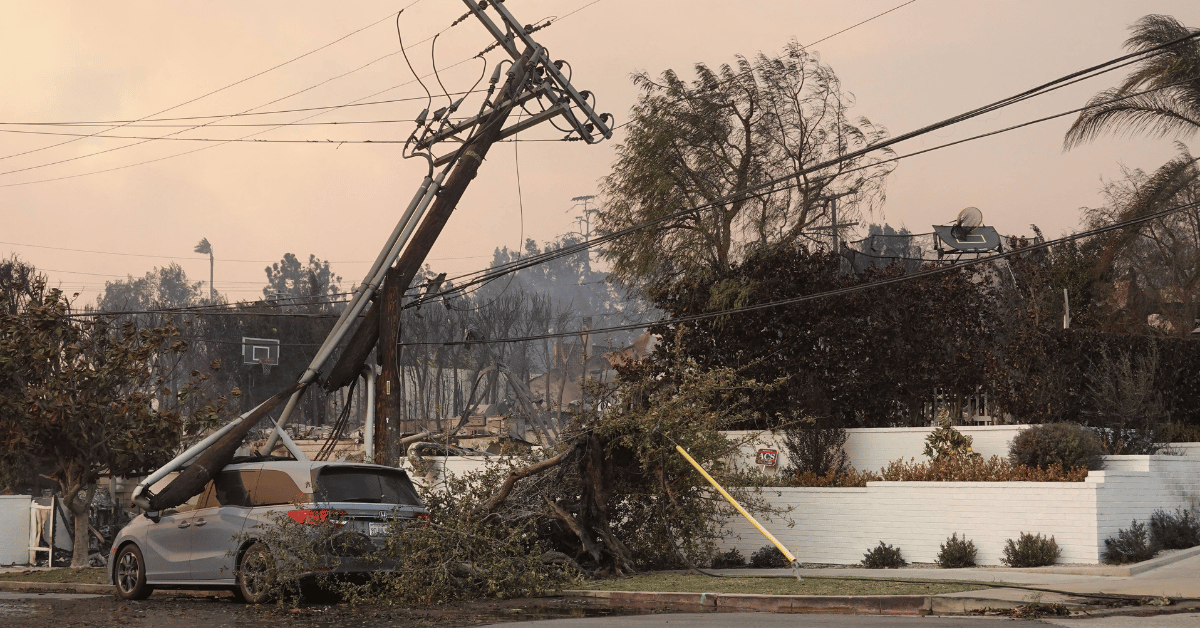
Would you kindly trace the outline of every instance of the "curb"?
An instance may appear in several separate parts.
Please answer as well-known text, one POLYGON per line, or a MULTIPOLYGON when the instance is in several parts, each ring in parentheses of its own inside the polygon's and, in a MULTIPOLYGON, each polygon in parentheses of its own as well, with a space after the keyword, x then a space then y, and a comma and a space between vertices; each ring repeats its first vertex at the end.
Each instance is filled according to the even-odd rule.
POLYGON ((897 615, 925 615, 931 613, 933 602, 931 596, 919 595, 841 596, 772 595, 752 594, 703 593, 572 590, 561 592, 566 595, 603 599, 615 604, 636 604, 640 606, 657 606, 705 611, 740 611, 790 613, 831 613, 897 615))
POLYGON ((0 581, 0 591, 36 591, 50 593, 104 594, 115 594, 115 587, 110 584, 53 583, 9 581, 0 581))

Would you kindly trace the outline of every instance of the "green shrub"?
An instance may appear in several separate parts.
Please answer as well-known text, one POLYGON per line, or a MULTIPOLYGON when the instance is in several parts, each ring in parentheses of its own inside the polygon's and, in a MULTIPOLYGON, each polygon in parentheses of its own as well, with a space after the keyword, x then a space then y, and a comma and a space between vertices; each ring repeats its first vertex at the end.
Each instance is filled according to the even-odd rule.
POLYGON ((865 553, 862 563, 864 567, 873 569, 892 568, 904 567, 908 563, 903 559, 900 548, 894 548, 890 545, 885 545, 883 541, 880 541, 879 545, 865 553))
POLYGON ((786 568, 791 567, 787 559, 774 545, 766 544, 751 555, 749 563, 751 567, 758 568, 786 568))
POLYGON ((1027 428, 1018 433, 1010 445, 1009 459, 1012 464, 1036 467, 1044 469, 1056 463, 1067 469, 1078 467, 1084 467, 1090 470, 1102 469, 1104 451, 1100 440, 1092 430, 1077 424, 1067 423, 1052 423, 1027 428))
POLYGON ((883 481, 987 481, 991 482, 1020 481, 1061 482, 1065 481, 1080 482, 1086 480, 1087 470, 1081 466, 1065 471, 1061 464, 1052 464, 1043 469, 1035 466, 1015 465, 997 456, 987 459, 977 456, 965 457, 947 457, 923 462, 899 460, 893 461, 881 470, 883 481))
POLYGON ((1052 535, 1048 540, 1041 534, 1034 535, 1022 532, 1016 540, 1008 539, 1003 552, 1002 563, 1010 567, 1034 567, 1051 565, 1060 557, 1061 551, 1052 535))
POLYGON ((953 427, 949 425, 943 425, 930 433, 925 442, 924 455, 935 461, 950 457, 958 458, 979 455, 972 453, 971 448, 973 441, 972 437, 964 435, 953 427))
POLYGON ((1129 528, 1119 530, 1117 536, 1105 539, 1105 548, 1102 554, 1102 561, 1109 564, 1118 564, 1142 562, 1153 557, 1156 551, 1149 539, 1145 525, 1134 520, 1129 528))
POLYGON ((1151 542, 1153 546, 1163 549, 1185 549, 1200 545, 1200 522, 1191 510, 1177 509, 1173 514, 1160 509, 1155 511, 1151 517, 1149 527, 1151 542))
POLYGON ((972 567, 976 565, 976 548, 973 542, 965 538, 959 539, 957 533, 953 533, 940 548, 935 562, 942 568, 955 568, 972 567))
POLYGON ((716 554, 712 560, 711 565, 712 569, 718 569, 739 568, 745 566, 745 560, 743 556, 736 547, 726 552, 716 554))
POLYGON ((798 475, 810 472, 823 476, 830 473, 839 474, 845 471, 849 465, 848 456, 843 449, 848 436, 844 427, 839 425, 823 425, 814 419, 809 418, 801 421, 801 425, 785 429, 783 445, 787 452, 790 465, 785 471, 788 475, 798 475))

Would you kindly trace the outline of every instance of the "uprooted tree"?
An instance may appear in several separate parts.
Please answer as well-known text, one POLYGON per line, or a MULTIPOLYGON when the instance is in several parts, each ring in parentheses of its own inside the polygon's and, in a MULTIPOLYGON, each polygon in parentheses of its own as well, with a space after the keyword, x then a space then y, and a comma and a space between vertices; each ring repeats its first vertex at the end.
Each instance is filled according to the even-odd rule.
MULTIPOLYGON (((753 381, 730 369, 699 371, 693 361, 679 360, 664 377, 650 377, 650 361, 630 364, 617 391, 596 391, 595 406, 606 409, 578 414, 571 434, 557 454, 510 472, 500 488, 478 507, 504 520, 533 517, 539 521, 539 535, 548 546, 565 554, 583 570, 594 575, 631 573, 643 569, 691 565, 710 556, 727 510, 724 502, 674 448, 680 445, 719 480, 737 479, 737 471, 726 467, 724 461, 738 445, 720 432, 754 413, 749 400, 776 384, 753 381)), ((750 490, 727 486, 746 506, 762 510, 763 505, 750 490)))
POLYGON ((200 400, 197 390, 206 375, 193 370, 190 381, 175 391, 163 387, 171 369, 188 347, 179 328, 169 322, 153 329, 139 329, 131 322, 117 324, 109 317, 72 317, 69 301, 57 289, 47 289, 43 279, 33 272, 29 282, 4 283, 0 300, 16 305, 0 313, 0 455, 0 463, 10 465, 25 460, 38 461, 61 489, 61 497, 75 517, 72 567, 88 566, 90 504, 98 478, 104 473, 124 475, 147 471, 164 463, 178 448, 182 437, 217 423, 223 399, 208 404, 200 400))

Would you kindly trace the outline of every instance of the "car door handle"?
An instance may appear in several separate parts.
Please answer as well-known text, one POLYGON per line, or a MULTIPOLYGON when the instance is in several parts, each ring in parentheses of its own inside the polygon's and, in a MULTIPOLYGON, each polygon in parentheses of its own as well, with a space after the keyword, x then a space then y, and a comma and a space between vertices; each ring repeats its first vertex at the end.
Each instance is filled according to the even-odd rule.
POLYGON ((204 519, 199 519, 194 522, 194 525, 198 527, 203 526, 207 523, 204 519))
POLYGON ((187 521, 182 521, 178 526, 178 528, 182 528, 181 529, 189 527, 191 524, 187 521))

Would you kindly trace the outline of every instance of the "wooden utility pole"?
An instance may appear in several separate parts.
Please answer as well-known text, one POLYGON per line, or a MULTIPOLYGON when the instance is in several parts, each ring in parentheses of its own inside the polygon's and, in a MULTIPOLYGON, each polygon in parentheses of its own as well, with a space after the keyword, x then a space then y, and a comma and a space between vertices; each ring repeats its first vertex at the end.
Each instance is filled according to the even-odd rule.
POLYGON ((400 384, 397 364, 400 321, 403 294, 421 268, 428 254, 470 183, 475 177, 488 151, 498 138, 516 98, 522 91, 532 50, 527 50, 512 69, 506 82, 493 101, 496 106, 507 101, 508 105, 495 108, 480 121, 477 133, 467 141, 456 164, 438 193, 436 198, 394 267, 389 270, 384 282, 382 294, 372 310, 378 310, 374 333, 367 327, 368 317, 355 333, 345 355, 364 355, 362 346, 354 343, 372 340, 372 334, 379 340, 376 349, 381 371, 377 386, 375 451, 377 463, 394 464, 399 453, 394 446, 400 431, 400 384))

